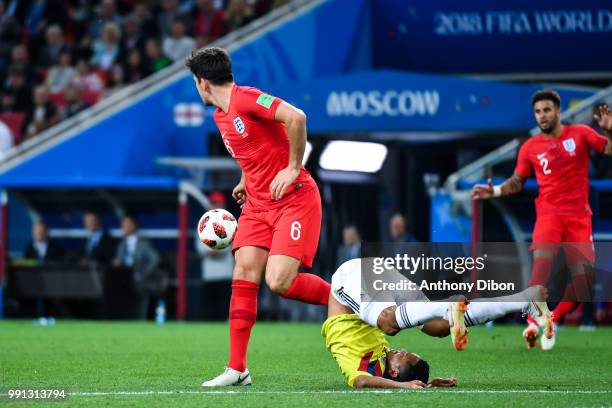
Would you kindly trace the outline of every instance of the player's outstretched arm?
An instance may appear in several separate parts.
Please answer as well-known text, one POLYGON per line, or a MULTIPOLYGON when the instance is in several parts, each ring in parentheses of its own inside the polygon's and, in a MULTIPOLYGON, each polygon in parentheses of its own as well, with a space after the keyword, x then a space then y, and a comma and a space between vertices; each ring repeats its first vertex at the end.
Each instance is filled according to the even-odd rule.
POLYGON ((593 116, 598 123, 598 124, 606 134, 608 138, 608 142, 604 149, 603 153, 609 156, 612 156, 612 112, 607 105, 603 105, 599 107, 598 112, 593 116))
POLYGON ((306 114, 301 110, 288 103, 283 101, 278 107, 275 114, 275 121, 284 123, 287 130, 290 148, 289 157, 289 162, 286 168, 280 171, 275 177, 270 185, 271 198, 277 200, 282 198, 287 188, 293 183, 300 173, 306 144, 306 114))
POLYGON ((472 199, 489 199, 493 197, 501 197, 516 194, 523 190, 526 178, 514 173, 511 177, 506 180, 499 186, 494 186, 491 179, 489 179, 487 185, 478 184, 473 187, 472 192, 472 199))
POLYGON ((419 380, 415 380, 407 382, 400 382, 394 381, 390 379, 380 377, 370 376, 366 376, 365 375, 356 377, 353 386, 356 388, 393 388, 414 389, 418 389, 427 387, 428 386, 419 380))

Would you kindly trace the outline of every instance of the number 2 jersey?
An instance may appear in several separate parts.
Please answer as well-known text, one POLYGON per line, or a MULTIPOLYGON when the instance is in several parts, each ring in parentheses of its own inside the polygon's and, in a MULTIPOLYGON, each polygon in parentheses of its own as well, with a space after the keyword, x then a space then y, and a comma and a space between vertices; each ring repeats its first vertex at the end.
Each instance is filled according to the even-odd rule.
POLYGON ((279 171, 287 167, 289 160, 289 141, 286 127, 283 123, 275 121, 275 114, 282 100, 264 93, 256 88, 234 85, 232 89, 230 102, 227 113, 217 108, 214 113, 214 120, 220 132, 226 148, 230 154, 237 161, 245 176, 245 185, 247 196, 247 206, 252 210, 261 211, 275 208, 285 204, 293 199, 293 193, 299 189, 305 190, 316 186, 315 182, 303 166, 297 178, 291 186, 287 188, 282 199, 276 201, 271 199, 270 184, 279 171))
POLYGON ((560 136, 556 138, 547 136, 542 133, 527 140, 520 148, 516 167, 514 173, 527 179, 534 171, 539 188, 539 193, 536 203, 536 210, 538 215, 557 215, 590 216, 591 210, 588 202, 589 188, 589 149, 592 148, 598 152, 603 152, 608 139, 587 126, 581 125, 564 125, 560 136))

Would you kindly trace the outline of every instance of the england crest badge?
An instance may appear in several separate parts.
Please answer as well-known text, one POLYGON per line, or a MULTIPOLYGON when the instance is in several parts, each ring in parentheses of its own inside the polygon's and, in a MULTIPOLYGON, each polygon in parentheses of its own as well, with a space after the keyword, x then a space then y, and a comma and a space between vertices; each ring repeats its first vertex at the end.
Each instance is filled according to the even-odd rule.
POLYGON ((236 117, 233 121, 233 123, 237 132, 242 135, 245 131, 245 126, 243 122, 240 117, 236 117))
POLYGON ((566 151, 572 155, 574 155, 575 154, 576 146, 575 140, 573 138, 569 138, 563 141, 563 146, 566 151))

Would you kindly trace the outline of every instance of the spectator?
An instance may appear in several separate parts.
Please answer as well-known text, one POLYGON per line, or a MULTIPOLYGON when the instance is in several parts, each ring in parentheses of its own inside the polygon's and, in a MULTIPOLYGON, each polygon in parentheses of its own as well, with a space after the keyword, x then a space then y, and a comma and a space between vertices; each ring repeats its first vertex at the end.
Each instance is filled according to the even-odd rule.
POLYGON ((102 221, 99 214, 93 210, 89 210, 84 213, 83 221, 84 227, 87 232, 87 236, 82 245, 81 258, 81 263, 86 264, 90 262, 96 262, 103 266, 111 264, 114 254, 114 245, 111 238, 103 228, 102 221))
POLYGON ((242 27, 252 21, 254 12, 251 6, 247 2, 246 0, 230 0, 225 12, 225 21, 228 31, 232 31, 242 27))
POLYGON ((27 113, 25 122, 27 127, 26 135, 26 139, 31 138, 58 122, 60 118, 58 110, 48 99, 48 88, 44 85, 38 85, 34 91, 34 105, 27 113))
POLYGON ((51 93, 56 93, 63 92, 67 87, 73 83, 76 77, 76 71, 71 64, 71 56, 69 51, 65 50, 59 55, 59 64, 52 67, 48 72, 46 80, 46 83, 51 93))
POLYGON ((148 240, 139 236, 137 220, 133 217, 128 215, 123 217, 121 224, 123 234, 123 238, 117 249, 114 264, 115 267, 125 268, 130 271, 134 288, 133 311, 133 317, 143 320, 146 319, 149 302, 149 282, 156 273, 160 261, 160 257, 152 243, 148 240))
POLYGON ((138 19, 141 29, 142 34, 146 38, 153 38, 158 36, 158 32, 157 25, 152 16, 152 14, 146 2, 139 2, 134 6, 134 10, 132 15, 138 19))
POLYGON ((58 0, 36 0, 28 2, 22 2, 30 5, 26 12, 24 23, 30 36, 37 37, 43 33, 46 26, 50 24, 57 24, 62 26, 66 19, 66 12, 62 1, 58 0))
POLYGON ((400 243, 417 242, 415 238, 411 234, 407 232, 406 227, 406 221, 404 216, 399 213, 395 213, 391 218, 389 224, 390 237, 392 242, 400 243))
POLYGON ((29 259, 37 259, 40 263, 57 262, 64 260, 64 252, 62 248, 57 245, 51 240, 49 239, 48 226, 42 221, 36 221, 32 227, 32 241, 27 246, 24 252, 24 258, 29 259))
MULTIPOLYGON (((226 320, 231 292, 231 281, 234 261, 231 248, 227 248, 222 250, 213 250, 199 241, 199 239, 196 235, 195 249, 201 258, 201 274, 204 284, 205 314, 204 318, 207 320, 226 320)), ((212 192, 209 197, 212 209, 224 208, 226 204, 226 200, 223 194, 219 192, 212 192)))
POLYGON ((14 137, 9 127, 5 123, 0 120, 0 161, 2 161, 6 155, 7 152, 13 147, 14 143, 14 137))
POLYGON ((172 62, 169 58, 162 54, 158 40, 151 38, 146 43, 146 54, 148 66, 148 70, 151 72, 156 72, 171 64, 172 62))
POLYGON ((77 114, 83 110, 87 108, 87 105, 81 101, 79 93, 75 87, 69 84, 65 91, 66 100, 67 104, 65 108, 64 114, 66 118, 72 117, 77 114))
POLYGON ((66 46, 64 43, 63 34, 59 25, 50 25, 46 31, 46 44, 39 56, 38 64, 43 67, 49 67, 58 64, 62 53, 66 51, 66 46))
POLYGON ((105 96, 108 96, 122 89, 125 84, 124 69, 121 64, 115 64, 110 70, 108 82, 105 93, 105 96))
POLYGON ((361 243, 361 238, 357 228, 355 225, 349 225, 343 228, 343 244, 340 248, 338 252, 337 263, 337 268, 346 261, 360 257, 361 243))
POLYGON ((173 22, 177 19, 183 19, 185 16, 180 12, 179 7, 179 0, 162 0, 161 3, 162 10, 158 16, 158 35, 163 38, 170 37, 171 35, 171 29, 173 22))
POLYGON ((91 67, 88 61, 84 59, 80 59, 77 64, 77 75, 74 80, 73 84, 79 93, 88 92, 100 92, 103 90, 104 86, 103 82, 97 74, 91 71, 91 67))
POLYGON ((13 95, 9 92, 3 90, 0 94, 0 113, 13 113, 16 111, 15 106, 15 99, 13 95))
POLYGON ((19 41, 19 25, 16 19, 8 13, 4 2, 0 0, 0 72, 8 63, 9 55, 14 44, 19 41))
POLYGON ((136 82, 140 80, 149 75, 149 69, 145 65, 142 58, 140 50, 136 49, 133 49, 128 52, 126 59, 126 62, 124 66, 123 78, 126 83, 131 83, 136 82))
POLYGON ((114 23, 110 22, 104 25, 101 39, 94 42, 93 49, 93 55, 91 61, 93 65, 102 70, 108 70, 115 62, 119 56, 119 42, 121 38, 121 33, 118 25, 114 23))
POLYGON ((24 112, 31 106, 32 96, 32 92, 26 81, 25 73, 22 68, 16 65, 11 65, 9 68, 9 74, 4 86, 3 92, 11 95, 13 99, 13 107, 15 111, 20 111, 24 112))
POLYGON ((101 40, 106 26, 111 23, 118 29, 122 22, 122 17, 116 12, 115 0, 102 0, 97 11, 97 18, 95 18, 90 26, 89 33, 89 41, 94 43, 101 40))
POLYGON ((20 44, 15 46, 14 46, 11 52, 11 65, 18 67, 23 71, 27 82, 29 82, 33 80, 35 76, 35 71, 33 67, 30 63, 29 53, 25 45, 20 44))
POLYGON ((197 37, 202 37, 205 39, 201 41, 204 45, 213 41, 221 36, 225 33, 225 18, 223 10, 216 9, 213 3, 213 0, 196 0, 191 13, 191 20, 193 23, 193 34, 197 37))
POLYGON ((195 48, 195 43, 194 39, 186 35, 186 29, 185 24, 181 19, 176 19, 172 24, 172 36, 164 38, 163 43, 163 51, 171 60, 176 61, 185 57, 195 48))
POLYGON ((122 52, 129 52, 135 49, 141 52, 145 51, 144 50, 144 46, 146 38, 145 35, 141 29, 140 22, 139 18, 135 15, 132 14, 124 20, 124 34, 122 37, 121 46, 122 52))

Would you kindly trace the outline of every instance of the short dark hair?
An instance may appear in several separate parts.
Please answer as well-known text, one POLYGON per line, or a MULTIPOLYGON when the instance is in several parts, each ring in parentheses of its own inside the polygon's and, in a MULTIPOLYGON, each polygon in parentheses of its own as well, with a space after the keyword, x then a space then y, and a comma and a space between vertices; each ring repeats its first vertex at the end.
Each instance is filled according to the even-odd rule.
POLYGON ((130 220, 136 227, 137 228, 139 227, 139 223, 135 215, 135 214, 130 213, 126 213, 121 217, 122 221, 125 220, 130 220))
POLYGON ((193 51, 186 61, 186 65, 191 71, 196 78, 209 80, 213 85, 222 85, 229 82, 233 82, 232 65, 230 56, 224 49, 217 47, 209 47, 193 51))
POLYGON ((429 379, 429 364, 425 360, 421 359, 414 365, 407 364, 399 368, 398 376, 392 379, 395 381, 400 382, 405 382, 409 381, 418 380, 426 384, 429 379))
POLYGON ((561 99, 559 94, 555 91, 551 89, 542 89, 533 94, 531 101, 532 107, 539 101, 548 100, 553 102, 558 109, 560 107, 561 99))

